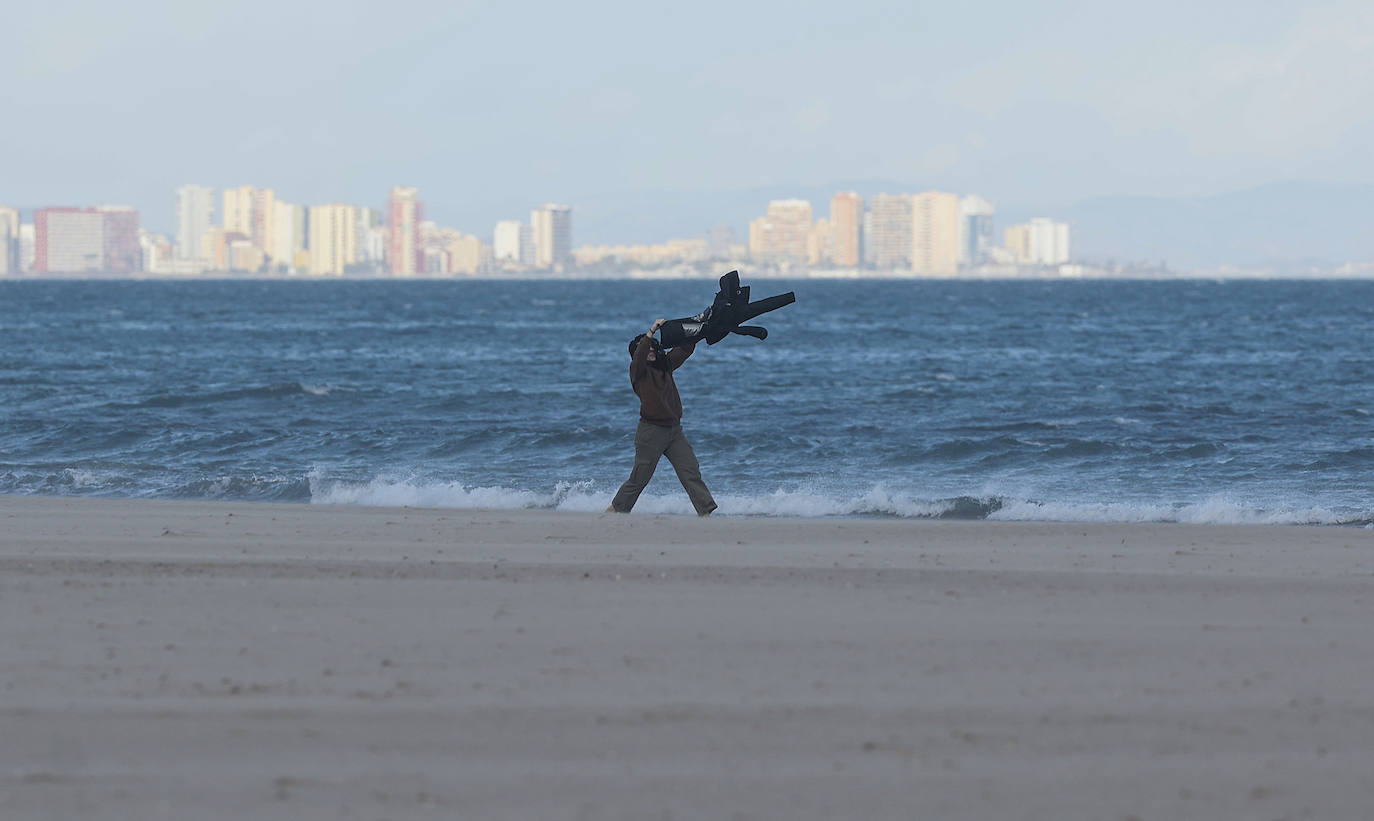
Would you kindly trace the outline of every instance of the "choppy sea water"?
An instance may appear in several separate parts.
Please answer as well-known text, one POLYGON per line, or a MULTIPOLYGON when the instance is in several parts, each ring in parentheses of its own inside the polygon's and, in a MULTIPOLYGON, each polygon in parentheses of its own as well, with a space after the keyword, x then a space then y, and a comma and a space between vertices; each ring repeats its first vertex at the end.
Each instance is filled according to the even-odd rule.
MULTIPOLYGON (((699 350, 678 373, 687 430, 724 515, 953 517, 1018 520, 1242 522, 1368 525, 1374 521, 1374 322, 1374 282, 955 282, 855 280, 756 280, 756 298, 795 289, 798 303, 760 318, 771 334, 766 342, 735 336, 699 350)), ((0 281, 0 493, 466 507, 523 507, 600 511, 629 471, 638 405, 628 384, 626 342, 658 316, 686 316, 710 304, 714 280, 660 281, 288 282, 0 281)), ((691 507, 665 460, 636 511, 690 513, 691 507)))

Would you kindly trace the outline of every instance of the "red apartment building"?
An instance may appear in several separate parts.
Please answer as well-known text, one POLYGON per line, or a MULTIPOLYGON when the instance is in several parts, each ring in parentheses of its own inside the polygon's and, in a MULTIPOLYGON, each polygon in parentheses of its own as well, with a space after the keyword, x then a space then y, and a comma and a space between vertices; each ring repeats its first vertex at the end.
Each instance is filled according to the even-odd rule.
POLYGON ((141 251, 138 239, 139 213, 131 208, 105 207, 93 208, 57 207, 41 209, 35 213, 34 271, 38 273, 135 272, 142 269, 141 251))

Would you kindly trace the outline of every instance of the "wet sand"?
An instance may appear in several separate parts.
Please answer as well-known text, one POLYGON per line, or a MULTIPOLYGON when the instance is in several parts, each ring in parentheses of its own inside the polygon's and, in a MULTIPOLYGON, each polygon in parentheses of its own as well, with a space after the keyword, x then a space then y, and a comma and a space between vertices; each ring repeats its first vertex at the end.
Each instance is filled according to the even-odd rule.
POLYGON ((1374 799, 1374 531, 1338 528, 763 519, 0 497, 0 819, 699 819, 1368 819, 1374 799))

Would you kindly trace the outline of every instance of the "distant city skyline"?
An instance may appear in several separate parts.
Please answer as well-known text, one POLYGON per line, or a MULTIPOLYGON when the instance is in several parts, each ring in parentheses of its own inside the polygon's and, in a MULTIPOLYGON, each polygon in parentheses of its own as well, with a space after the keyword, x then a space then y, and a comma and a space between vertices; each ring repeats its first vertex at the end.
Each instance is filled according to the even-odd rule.
MULTIPOLYGON (((983 240, 1000 244, 1005 226, 1047 215, 1074 225, 1076 254, 1086 259, 1169 265, 1179 269, 1230 267, 1305 270, 1313 266, 1333 268, 1374 259, 1374 185, 1290 182, 1202 197, 1115 197, 1083 199, 1058 208, 1033 208, 996 201, 996 236, 983 240)), ((724 229, 746 239, 748 226, 768 201, 781 198, 808 198, 821 211, 834 192, 857 189, 868 203, 878 193, 924 189, 897 181, 849 181, 823 186, 775 186, 719 192, 650 192, 601 197, 587 202, 566 203, 578 214, 578 244, 654 244, 675 238, 717 235, 724 229)), ((141 215, 142 227, 177 238, 176 191, 187 186, 180 184, 160 198, 172 214, 165 227, 149 219, 141 204, 125 196, 103 201, 61 201, 52 196, 37 206, 5 199, 0 191, 0 206, 17 207, 32 230, 33 212, 44 206, 101 205, 133 206, 141 215)), ((501 220, 520 223, 539 197, 498 210, 480 205, 504 197, 499 191, 469 195, 474 213, 500 213, 502 218, 486 224, 479 220, 448 223, 437 215, 434 221, 487 235, 501 220)), ((386 211, 385 189, 358 201, 360 218, 379 219, 386 211)), ((426 190, 426 217, 447 211, 441 205, 455 197, 417 182, 426 190)), ((359 249, 368 258, 382 258, 386 249, 359 249)), ((220 188, 192 185, 210 192, 219 211, 220 188)), ((980 190, 974 194, 990 205, 995 201, 980 190)), ((370 241, 360 229, 358 242, 370 241)))
POLYGON ((157 231, 174 233, 172 205, 164 193, 191 179, 217 188, 266 179, 301 202, 354 202, 381 209, 376 193, 405 178, 432 192, 429 215, 441 224, 482 225, 523 217, 532 202, 566 202, 584 216, 589 240, 603 239, 596 204, 653 192, 692 194, 892 180, 909 190, 974 191, 1008 209, 1049 212, 1091 197, 1221 195, 1279 181, 1374 182, 1374 50, 1368 47, 1374 8, 1363 2, 1257 4, 1226 0, 1201 5, 1170 0, 1145 6, 1068 2, 777 4, 728 4, 715 0, 664 12, 626 1, 529 8, 497 3, 421 3, 393 15, 357 0, 286 5, 248 0, 230 7, 172 7, 143 0, 114 5, 72 0, 56 15, 37 3, 6 10, 16 69, 0 102, 0 156, 8 157, 0 201, 28 208, 74 203, 132 204, 157 231), (228 55, 252 53, 271 59, 233 60, 228 55))
MULTIPOLYGON (((1107 270, 1244 272, 1300 275, 1367 271, 1374 260, 1374 186, 1296 183, 1270 186, 1215 198, 1112 198, 1084 201, 1061 213, 1009 210, 976 193, 958 195, 957 236, 943 258, 957 257, 961 270, 980 263, 1047 265, 1067 258, 1107 270)), ((569 229, 562 256, 580 266, 610 258, 651 268, 696 259, 742 259, 746 253, 765 265, 772 252, 751 245, 748 226, 785 199, 804 200, 815 216, 810 230, 793 231, 789 252, 775 262, 882 270, 909 270, 916 255, 912 205, 890 210, 913 195, 812 189, 749 190, 719 201, 710 197, 678 203, 662 194, 601 205, 602 209, 558 206, 578 215, 575 242, 569 229), (660 214, 674 205, 696 210, 697 219, 665 224, 660 214), (851 267, 839 260, 852 258, 856 240, 863 264, 851 267), (584 226, 600 216, 603 233, 595 235, 584 226), (641 228, 606 238, 605 227, 641 228), (644 231, 656 219, 669 230, 644 231), (683 225, 708 226, 692 230, 671 230, 683 225)), ((304 253, 312 206, 285 202, 277 190, 238 186, 222 190, 186 183, 166 196, 178 214, 175 231, 166 234, 139 222, 140 242, 147 258, 160 260, 158 273, 194 273, 196 266, 166 266, 166 260, 184 260, 196 244, 182 228, 214 223, 201 237, 209 270, 256 270, 270 259, 272 270, 325 272, 304 253), (230 216, 233 227, 223 227, 221 213, 238 213, 240 200, 250 203, 247 215, 230 216), (255 216, 251 202, 265 206, 255 216)), ((490 226, 464 224, 456 228, 424 219, 424 262, 417 256, 416 271, 538 270, 534 229, 537 206, 528 220, 502 220, 490 226)), ((336 217, 353 225, 330 274, 391 271, 389 208, 334 203, 347 210, 336 217)), ((34 208, 17 210, 0 199, 0 248, 9 245, 9 255, 0 254, 0 275, 32 271, 37 237, 34 208)), ((127 203, 61 203, 49 210, 129 211, 127 203)), ((432 192, 426 191, 423 216, 429 217, 432 192)), ((923 270, 945 276, 948 264, 923 270)))
MULTIPOLYGON (((983 197, 936 191, 876 195, 870 203, 857 191, 834 192, 825 216, 805 198, 771 199, 761 215, 751 220, 743 243, 725 224, 698 234, 651 243, 617 242, 574 246, 572 206, 548 202, 531 209, 528 222, 501 220, 490 231, 467 232, 429 220, 418 187, 398 185, 391 188, 385 213, 346 203, 300 205, 282 199, 274 188, 241 185, 220 190, 187 183, 174 191, 177 232, 172 237, 141 225, 139 211, 128 206, 66 206, 37 209, 28 224, 15 208, 0 206, 0 275, 138 274, 189 276, 220 273, 329 277, 364 274, 398 277, 535 273, 573 274, 699 266, 713 262, 744 263, 784 272, 835 269, 918 276, 1009 276, 1070 264, 1070 225, 1043 217, 1005 228, 1001 244, 995 242, 996 207, 983 197)), ((1061 275, 1083 275, 1082 265, 1060 270, 1061 275)))

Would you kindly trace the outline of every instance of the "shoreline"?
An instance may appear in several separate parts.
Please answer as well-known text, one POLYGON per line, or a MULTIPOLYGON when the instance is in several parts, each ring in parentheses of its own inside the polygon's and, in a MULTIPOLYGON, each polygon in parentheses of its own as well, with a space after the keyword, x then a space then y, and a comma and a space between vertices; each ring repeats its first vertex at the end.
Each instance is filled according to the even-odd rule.
POLYGON ((1077 818, 1362 818, 1374 801, 1374 699, 1367 682, 1374 651, 1374 530, 1262 525, 1096 524, 874 519, 705 518, 668 515, 0 496, 0 817, 333 819, 337 817, 898 819, 1077 818))
MULTIPOLYGON (((1165 509, 1165 505, 1045 504, 1027 501, 992 499, 995 504, 982 516, 959 509, 965 501, 988 502, 961 497, 933 501, 947 506, 938 512, 903 513, 877 509, 846 512, 770 512, 744 509, 739 512, 716 510, 713 520, 903 522, 985 523, 1011 525, 1043 525, 1073 527, 1085 525, 1164 526, 1361 529, 1374 531, 1374 523, 1355 510, 1345 511, 1356 518, 1342 517, 1341 509, 1298 508, 1293 510, 1248 508, 1231 503, 1205 502, 1171 506, 1175 518, 1151 517, 1148 513, 1165 509), (1017 512, 1012 519, 996 516, 1005 507, 1049 510, 1044 516, 1027 516, 1017 512), (1080 514, 1054 518, 1054 511, 1080 514), (1326 514, 1329 520, 1318 517, 1317 513, 1326 514)), ((610 494, 577 500, 571 507, 557 500, 551 507, 523 504, 507 506, 472 506, 368 499, 368 493, 323 494, 323 498, 258 500, 162 497, 141 497, 29 494, 0 494, 0 498, 184 504, 348 508, 439 511, 451 514, 503 512, 579 516, 601 514, 610 494)), ((672 494, 667 500, 682 503, 664 510, 663 497, 646 496, 631 517, 696 517, 685 498, 672 494)))
MULTIPOLYGON (((224 272, 193 274, 71 272, 36 275, 29 273, 0 276, 0 282, 86 281, 97 282, 137 281, 208 282, 386 282, 412 283, 471 282, 566 282, 717 280, 721 271, 730 268, 728 263, 718 270, 698 272, 647 269, 616 274, 567 275, 563 274, 500 273, 408 276, 402 277, 380 273, 347 275, 235 274, 224 272)), ((1031 273, 932 275, 918 274, 907 271, 837 270, 791 272, 747 271, 740 267, 741 276, 761 280, 838 280, 922 282, 1180 282, 1366 282, 1374 280, 1374 268, 1350 273, 1331 271, 1308 274, 1284 272, 1257 272, 1234 270, 1175 272, 1165 275, 1150 275, 1138 273, 1031 273)))

